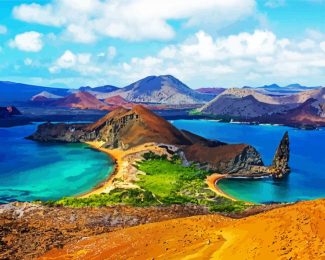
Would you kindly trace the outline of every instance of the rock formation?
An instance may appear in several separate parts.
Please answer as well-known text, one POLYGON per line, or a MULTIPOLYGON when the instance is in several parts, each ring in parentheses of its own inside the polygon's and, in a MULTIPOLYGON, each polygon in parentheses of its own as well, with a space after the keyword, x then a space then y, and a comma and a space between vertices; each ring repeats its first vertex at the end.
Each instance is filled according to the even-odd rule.
POLYGON ((286 132, 283 137, 276 151, 272 164, 271 169, 274 170, 273 176, 276 178, 280 178, 284 176, 286 174, 290 172, 290 168, 288 164, 289 160, 289 155, 290 151, 289 144, 289 137, 288 132, 286 132))
MULTIPOLYGON (((93 141, 100 141, 104 143, 104 147, 113 149, 117 148, 125 150, 146 143, 166 144, 175 146, 177 151, 183 153, 188 161, 196 163, 208 170, 221 173, 246 175, 253 174, 269 173, 269 168, 265 167, 259 154, 254 147, 246 144, 228 144, 214 140, 209 140, 187 131, 178 129, 164 119, 142 106, 136 105, 130 110, 123 108, 119 108, 109 113, 95 123, 89 124, 55 124, 47 123, 39 126, 36 132, 28 138, 35 140, 44 141, 78 142, 93 141)), ((281 172, 284 166, 281 164, 276 164, 273 168, 281 172)))

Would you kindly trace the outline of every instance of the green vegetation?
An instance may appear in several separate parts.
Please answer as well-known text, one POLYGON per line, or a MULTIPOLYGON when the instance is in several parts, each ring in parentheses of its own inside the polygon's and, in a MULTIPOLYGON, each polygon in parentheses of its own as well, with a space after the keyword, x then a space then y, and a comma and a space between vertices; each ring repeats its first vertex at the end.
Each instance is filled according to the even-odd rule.
POLYGON ((189 111, 189 115, 202 115, 202 112, 201 112, 196 109, 191 110, 189 111))
POLYGON ((212 191, 208 187, 205 180, 209 173, 199 169, 194 165, 186 167, 181 164, 181 159, 175 154, 169 161, 166 155, 161 156, 151 152, 143 154, 144 160, 138 163, 136 167, 146 175, 139 175, 139 180, 136 184, 141 188, 137 189, 114 189, 108 194, 93 195, 87 198, 77 198, 69 197, 56 201, 52 201, 44 202, 44 204, 52 206, 61 206, 80 207, 91 206, 95 207, 120 204, 135 206, 151 206, 160 205, 183 204, 189 203, 208 206, 211 212, 239 212, 243 210, 248 206, 243 202, 234 202, 223 197, 219 197, 212 191))
POLYGON ((151 192, 146 191, 138 189, 114 189, 109 193, 92 195, 86 198, 66 197, 56 201, 51 201, 43 202, 43 204, 50 206, 60 206, 81 207, 85 207, 89 206, 96 207, 112 205, 120 204, 124 204, 134 206, 146 206, 157 205, 159 204, 151 192))

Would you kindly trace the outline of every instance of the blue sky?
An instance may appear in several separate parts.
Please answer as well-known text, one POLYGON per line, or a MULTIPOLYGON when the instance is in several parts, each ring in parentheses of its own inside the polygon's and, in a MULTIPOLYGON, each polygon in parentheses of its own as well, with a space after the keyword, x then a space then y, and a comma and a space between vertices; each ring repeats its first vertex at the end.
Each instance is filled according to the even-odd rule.
POLYGON ((237 87, 245 85, 258 86, 275 82, 282 85, 297 83, 311 86, 324 85, 325 79, 325 0, 268 0, 264 1, 244 0, 107 0, 58 0, 36 1, 24 0, 20 1, 2 0, 0 4, 0 79, 40 85, 78 87, 82 85, 96 86, 107 84, 124 86, 143 77, 150 75, 172 74, 193 88, 212 86, 217 87, 237 87))

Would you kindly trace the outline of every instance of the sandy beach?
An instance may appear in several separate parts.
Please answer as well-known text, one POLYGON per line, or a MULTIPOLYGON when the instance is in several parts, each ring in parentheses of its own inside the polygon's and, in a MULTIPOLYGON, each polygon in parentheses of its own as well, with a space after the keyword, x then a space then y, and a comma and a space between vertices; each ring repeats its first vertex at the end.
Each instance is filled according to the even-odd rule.
POLYGON ((225 197, 233 201, 237 201, 237 199, 227 194, 220 189, 217 185, 218 181, 222 179, 227 177, 227 175, 225 174, 219 174, 215 173, 207 177, 206 182, 207 183, 209 188, 217 194, 217 195, 225 197))
POLYGON ((105 193, 109 193, 113 189, 117 187, 124 188, 139 188, 135 183, 137 179, 136 175, 140 173, 134 166, 135 162, 142 159, 142 154, 146 152, 151 151, 161 155, 164 151, 164 149, 159 147, 153 143, 148 143, 131 148, 127 150, 115 149, 109 149, 101 147, 105 143, 98 141, 88 142, 85 143, 91 146, 91 147, 107 154, 112 158, 115 164, 113 172, 109 175, 108 179, 90 191, 86 193, 79 196, 81 198, 85 198, 95 194, 105 193))

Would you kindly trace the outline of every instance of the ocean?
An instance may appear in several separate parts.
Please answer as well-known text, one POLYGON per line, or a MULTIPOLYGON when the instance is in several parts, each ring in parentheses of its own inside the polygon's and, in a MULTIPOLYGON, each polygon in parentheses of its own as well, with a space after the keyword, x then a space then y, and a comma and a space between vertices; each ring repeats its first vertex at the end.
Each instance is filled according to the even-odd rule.
POLYGON ((53 200, 68 196, 81 194, 90 190, 106 179, 113 170, 114 164, 110 157, 103 153, 93 149, 84 144, 41 143, 23 138, 35 132, 37 124, 27 125, 8 128, 0 128, 0 203, 5 203, 13 201, 53 200))
POLYGON ((281 179, 266 178, 262 179, 224 179, 218 182, 218 186, 225 192, 239 199, 257 203, 286 202, 293 202, 301 200, 308 200, 325 197, 325 129, 315 130, 302 130, 284 126, 256 125, 225 123, 209 120, 173 120, 172 122, 177 128, 188 130, 207 138, 220 140, 229 143, 246 143, 254 146, 260 153, 265 164, 267 165, 271 164, 276 149, 285 131, 289 131, 290 147, 290 159, 289 164, 292 170, 288 177, 281 179))

